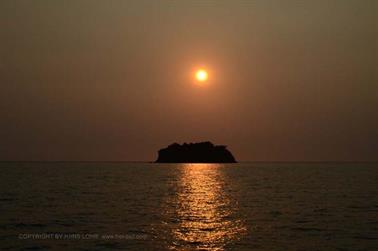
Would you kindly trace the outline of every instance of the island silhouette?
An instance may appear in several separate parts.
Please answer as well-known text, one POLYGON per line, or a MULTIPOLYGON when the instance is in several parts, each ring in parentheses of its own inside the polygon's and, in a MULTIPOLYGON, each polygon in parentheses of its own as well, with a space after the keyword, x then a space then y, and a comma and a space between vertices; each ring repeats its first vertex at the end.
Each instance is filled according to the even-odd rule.
POLYGON ((237 162, 231 152, 227 150, 225 145, 215 145, 208 141, 207 142, 191 143, 185 143, 181 145, 177 143, 174 143, 165 148, 158 150, 158 157, 155 163, 235 163, 237 162))

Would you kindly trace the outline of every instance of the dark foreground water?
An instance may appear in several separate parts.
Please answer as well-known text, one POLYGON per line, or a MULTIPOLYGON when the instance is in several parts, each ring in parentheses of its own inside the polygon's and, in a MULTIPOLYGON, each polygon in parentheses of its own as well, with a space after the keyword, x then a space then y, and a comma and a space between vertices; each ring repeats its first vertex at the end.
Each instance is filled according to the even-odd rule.
POLYGON ((340 250, 378 250, 378 164, 302 164, 258 164, 254 163, 234 164, 153 164, 131 163, 0 163, 0 249, 5 250, 203 250, 340 250))

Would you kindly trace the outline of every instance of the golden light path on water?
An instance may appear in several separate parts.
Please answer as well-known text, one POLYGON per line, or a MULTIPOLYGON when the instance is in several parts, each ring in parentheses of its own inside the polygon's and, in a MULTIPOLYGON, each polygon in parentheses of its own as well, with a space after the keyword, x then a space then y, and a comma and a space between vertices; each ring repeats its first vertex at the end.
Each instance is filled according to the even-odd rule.
POLYGON ((178 181, 177 188, 176 204, 175 208, 174 217, 177 217, 177 224, 171 229, 174 240, 170 249, 177 249, 181 250, 186 248, 206 250, 224 250, 226 244, 240 237, 246 230, 241 220, 235 217, 235 205, 231 199, 226 193, 225 180, 220 164, 183 164, 180 168, 181 173, 178 181))

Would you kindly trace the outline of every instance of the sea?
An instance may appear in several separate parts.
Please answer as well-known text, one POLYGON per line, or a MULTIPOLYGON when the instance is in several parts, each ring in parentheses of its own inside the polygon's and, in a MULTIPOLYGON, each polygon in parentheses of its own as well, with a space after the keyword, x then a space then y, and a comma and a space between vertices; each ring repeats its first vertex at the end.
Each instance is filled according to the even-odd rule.
POLYGON ((0 167, 0 250, 257 250, 262 251, 289 250, 308 251, 331 250, 342 251, 357 250, 361 251, 378 250, 378 163, 265 163, 257 162, 230 164, 164 164, 121 162, 1 162, 0 167))

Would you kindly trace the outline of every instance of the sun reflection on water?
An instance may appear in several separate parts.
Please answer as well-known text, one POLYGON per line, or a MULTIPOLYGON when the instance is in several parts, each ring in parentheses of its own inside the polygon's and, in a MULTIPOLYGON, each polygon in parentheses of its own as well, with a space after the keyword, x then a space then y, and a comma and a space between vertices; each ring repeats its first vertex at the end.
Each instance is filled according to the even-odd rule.
POLYGON ((237 239, 245 230, 241 220, 235 217, 235 205, 231 199, 226 193, 225 180, 218 164, 186 164, 181 166, 181 176, 178 181, 176 203, 174 215, 177 217, 177 224, 172 228, 173 240, 172 249, 180 249, 191 248, 205 250, 223 250, 225 246, 229 241, 237 239))

